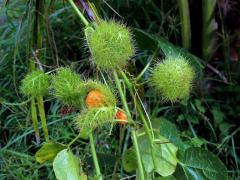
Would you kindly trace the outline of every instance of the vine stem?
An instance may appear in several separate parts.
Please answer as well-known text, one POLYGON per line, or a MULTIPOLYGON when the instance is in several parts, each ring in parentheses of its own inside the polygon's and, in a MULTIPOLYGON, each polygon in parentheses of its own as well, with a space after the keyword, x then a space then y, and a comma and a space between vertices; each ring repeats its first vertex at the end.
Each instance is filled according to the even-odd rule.
MULTIPOLYGON (((141 120, 142 120, 145 131, 150 142, 151 153, 154 166, 156 167, 155 154, 154 145, 154 135, 153 131, 150 130, 146 119, 145 116, 145 112, 144 114, 142 107, 143 109, 142 105, 141 107, 142 103, 141 104, 140 106, 136 101, 136 107, 139 114, 141 120)), ((128 89, 133 99, 135 99, 134 91, 133 86, 133 85, 129 80, 126 75, 121 69, 120 72, 120 73, 127 86, 128 89)), ((139 97, 138 95, 138 99, 141 101, 139 97)), ((148 123, 151 125, 151 122, 148 123)))
POLYGON ((86 18, 85 18, 81 12, 82 11, 79 11, 78 7, 77 7, 73 1, 74 0, 68 0, 71 5, 80 18, 83 23, 86 27, 90 24, 89 23, 86 18))
POLYGON ((80 139, 81 133, 79 133, 67 146, 69 150, 70 148, 70 146, 77 140, 78 140, 79 137, 80 139))
POLYGON ((94 141, 92 132, 91 134, 90 132, 89 137, 91 149, 91 151, 93 158, 95 168, 97 177, 98 180, 102 180, 103 179, 101 173, 99 165, 97 156, 95 147, 94 143, 95 145, 94 141))
MULTIPOLYGON (((137 140, 137 136, 135 131, 132 127, 131 129, 131 134, 134 147, 136 153, 138 166, 140 177, 141 180, 145 180, 144 173, 141 157, 139 149, 138 141, 137 140)), ((120 81, 117 74, 116 70, 114 70, 113 73, 116 85, 118 89, 120 96, 121 100, 123 104, 124 109, 127 114, 128 118, 132 120, 133 121, 131 117, 131 116, 126 99, 124 95, 124 93, 122 89, 120 81)))
MULTIPOLYGON (((154 137, 153 132, 151 135, 151 130, 149 129, 147 120, 146 119, 143 111, 141 107, 138 103, 136 103, 136 107, 140 117, 143 123, 145 131, 146 131, 148 138, 151 143, 153 143, 153 139, 154 137)), ((124 72, 121 70, 120 69, 120 74, 125 82, 131 95, 133 99, 135 98, 134 93, 133 86, 132 84, 126 76, 124 72)))
POLYGON ((46 120, 45 112, 44 107, 43 98, 44 97, 40 96, 38 98, 37 96, 37 101, 38 105, 39 115, 40 117, 43 130, 45 139, 48 143, 49 140, 49 137, 47 125, 46 120))

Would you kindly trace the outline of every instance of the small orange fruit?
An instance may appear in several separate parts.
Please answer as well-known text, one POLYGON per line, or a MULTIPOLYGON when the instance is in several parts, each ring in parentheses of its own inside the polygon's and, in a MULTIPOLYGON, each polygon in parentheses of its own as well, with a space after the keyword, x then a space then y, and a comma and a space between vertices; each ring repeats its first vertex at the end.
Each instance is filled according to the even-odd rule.
POLYGON ((121 120, 116 123, 120 124, 124 125, 122 124, 127 124, 128 123, 127 120, 127 115, 125 114, 126 113, 121 110, 119 110, 116 114, 115 118, 118 120, 121 120))
POLYGON ((88 108, 99 107, 103 106, 105 101, 105 98, 103 94, 98 90, 91 90, 88 94, 85 100, 85 102, 88 108))

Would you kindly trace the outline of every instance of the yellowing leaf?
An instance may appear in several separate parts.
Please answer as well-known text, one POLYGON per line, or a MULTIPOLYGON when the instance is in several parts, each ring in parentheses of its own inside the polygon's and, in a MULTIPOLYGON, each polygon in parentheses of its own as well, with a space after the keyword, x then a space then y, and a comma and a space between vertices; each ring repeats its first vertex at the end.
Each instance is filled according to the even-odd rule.
POLYGON ((46 162, 47 161, 53 161, 53 160, 58 153, 62 150, 66 148, 64 145, 57 143, 51 142, 47 142, 49 143, 45 143, 35 154, 35 158, 37 162, 42 163, 46 162))

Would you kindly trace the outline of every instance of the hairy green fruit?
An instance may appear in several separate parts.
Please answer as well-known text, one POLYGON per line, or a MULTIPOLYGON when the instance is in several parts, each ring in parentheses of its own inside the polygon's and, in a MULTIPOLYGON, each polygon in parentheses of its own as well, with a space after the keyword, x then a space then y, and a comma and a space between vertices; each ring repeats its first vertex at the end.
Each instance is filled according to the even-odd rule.
MULTIPOLYGON (((102 102, 100 106, 108 106, 115 107, 117 102, 116 103, 116 99, 115 95, 111 89, 107 86, 101 83, 101 82, 89 80, 85 84, 85 89, 88 94, 93 91, 98 92, 102 94, 101 100, 102 102)), ((92 99, 88 99, 88 95, 86 99, 85 98, 85 103, 88 103, 88 107, 91 107, 91 103, 95 103, 87 100, 91 100, 92 99)), ((92 100, 94 100, 93 98, 92 100)))
POLYGON ((20 91, 26 96, 32 97, 36 97, 41 95, 45 95, 48 91, 49 83, 49 76, 43 72, 39 70, 36 70, 26 75, 26 77, 22 80, 20 88, 20 91))
POLYGON ((115 114, 115 108, 113 107, 101 107, 99 108, 94 108, 88 109, 84 111, 75 118, 76 125, 79 129, 88 130, 94 130, 94 129, 102 126, 107 123, 111 123, 114 118, 115 114))
POLYGON ((160 91, 162 96, 164 100, 173 102, 178 100, 183 99, 188 97, 192 86, 192 82, 194 78, 194 71, 186 59, 180 56, 176 58, 168 58, 164 60, 164 61, 160 63, 153 69, 152 76, 152 82, 155 87, 160 91))
POLYGON ((97 26, 95 31, 90 34, 91 35, 86 36, 89 47, 93 57, 94 62, 97 66, 97 67, 101 69, 108 70, 118 68, 120 68, 126 65, 129 58, 134 55, 134 46, 132 40, 131 34, 130 32, 124 25, 116 23, 115 21, 104 21, 98 26, 97 26))
POLYGON ((52 87, 53 85, 55 95, 59 100, 68 105, 79 107, 82 103, 82 97, 84 94, 84 88, 83 83, 79 75, 71 70, 70 68, 60 68, 55 75, 52 80, 52 87))

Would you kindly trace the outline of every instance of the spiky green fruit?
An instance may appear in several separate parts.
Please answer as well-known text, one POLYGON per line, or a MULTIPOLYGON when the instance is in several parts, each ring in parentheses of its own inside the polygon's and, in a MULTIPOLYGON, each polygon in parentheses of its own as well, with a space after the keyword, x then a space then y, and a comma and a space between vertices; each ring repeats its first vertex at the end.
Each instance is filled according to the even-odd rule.
POLYGON ((60 68, 57 72, 55 76, 53 76, 52 82, 52 86, 54 90, 54 94, 59 100, 68 105, 78 107, 83 103, 82 101, 82 97, 85 93, 85 91, 83 83, 79 75, 71 70, 70 68, 60 68))
POLYGON ((75 118, 76 125, 79 129, 90 130, 92 131, 93 130, 96 128, 100 127, 107 123, 111 123, 113 121, 115 114, 115 108, 113 107, 100 107, 98 108, 93 108, 85 110, 75 118))
POLYGON ((84 86, 85 86, 85 92, 87 92, 85 100, 86 105, 90 108, 93 107, 100 107, 102 106, 115 107, 117 102, 116 99, 115 95, 110 87, 107 86, 98 81, 94 81, 90 80, 86 82, 84 86), (92 98, 91 98, 91 94, 94 95, 96 96, 92 98), (94 100, 95 99, 99 102, 94 102, 94 100))
POLYGON ((122 24, 120 24, 114 21, 103 21, 100 25, 96 27, 96 30, 86 37, 94 62, 97 66, 97 67, 101 69, 108 70, 118 68, 120 68, 126 65, 129 58, 134 55, 134 47, 131 34, 129 30, 122 24))
POLYGON ((164 60, 164 61, 160 63, 153 69, 152 76, 152 82, 155 87, 159 90, 164 100, 173 102, 179 100, 184 99, 188 97, 192 86, 192 82, 194 78, 194 70, 186 59, 180 56, 176 58, 168 58, 164 60))
POLYGON ((26 75, 26 77, 22 80, 20 88, 20 91, 26 96, 32 97, 36 97, 39 96, 44 95, 48 92, 49 82, 49 76, 43 72, 39 70, 36 70, 26 75))

